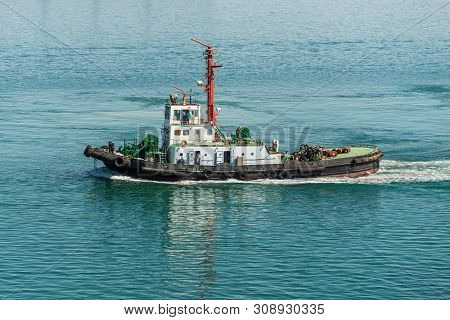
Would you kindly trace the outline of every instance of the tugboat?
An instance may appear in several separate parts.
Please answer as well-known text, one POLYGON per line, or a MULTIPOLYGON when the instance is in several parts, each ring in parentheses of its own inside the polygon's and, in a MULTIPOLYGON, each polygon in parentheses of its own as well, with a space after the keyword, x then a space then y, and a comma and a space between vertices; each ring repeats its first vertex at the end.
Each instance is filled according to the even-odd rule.
POLYGON ((268 147, 261 141, 252 137, 250 130, 244 126, 239 126, 231 136, 224 135, 217 121, 218 110, 214 106, 215 69, 223 66, 214 60, 217 51, 210 45, 196 39, 191 40, 205 47, 204 56, 206 63, 206 84, 197 80, 197 85, 203 88, 207 95, 206 108, 188 98, 185 91, 177 87, 174 87, 183 94, 180 102, 177 93, 172 93, 165 107, 165 118, 162 128, 162 142, 157 135, 148 134, 140 141, 124 141, 123 145, 116 149, 114 143, 110 141, 107 146, 97 147, 87 146, 84 152, 85 156, 100 160, 111 170, 124 175, 158 181, 201 180, 222 180, 233 179, 244 180, 267 179, 288 179, 322 177, 357 177, 377 173, 383 153, 375 146, 346 146, 327 148, 320 146, 301 145, 298 150, 290 152, 280 152, 279 141, 274 139, 268 147))

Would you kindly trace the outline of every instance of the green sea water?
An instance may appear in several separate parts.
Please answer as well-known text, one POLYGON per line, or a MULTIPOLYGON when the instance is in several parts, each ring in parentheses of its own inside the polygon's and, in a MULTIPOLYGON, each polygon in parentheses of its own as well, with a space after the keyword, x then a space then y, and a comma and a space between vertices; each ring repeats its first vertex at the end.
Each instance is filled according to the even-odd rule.
POLYGON ((352 1, 209 1, 170 1, 109 2, 105 1, 4 1, 0 5, 0 149, 3 153, 0 180, 0 299, 448 299, 450 295, 450 62, 450 8, 445 6, 423 21, 444 3, 439 1, 380 2, 352 1), (217 45, 223 67, 218 71, 217 104, 222 108, 218 119, 230 134, 238 125, 246 125, 262 139, 279 138, 284 150, 295 148, 302 142, 325 145, 376 144, 386 153, 378 174, 356 179, 263 180, 259 181, 153 183, 116 175, 83 156, 85 145, 104 145, 109 139, 118 142, 145 132, 159 132, 164 117, 164 105, 173 84, 194 89, 193 96, 204 103, 204 97, 194 84, 203 74, 202 48, 189 40, 192 36, 217 45))

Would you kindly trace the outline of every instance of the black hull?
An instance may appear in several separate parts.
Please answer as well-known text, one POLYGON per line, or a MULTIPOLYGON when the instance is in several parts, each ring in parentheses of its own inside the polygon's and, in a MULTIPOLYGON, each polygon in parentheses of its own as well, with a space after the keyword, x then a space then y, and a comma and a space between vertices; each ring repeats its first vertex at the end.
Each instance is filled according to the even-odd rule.
POLYGON ((106 149, 87 147, 85 151, 85 156, 94 158, 102 161, 111 170, 129 176, 144 179, 158 181, 203 180, 223 180, 232 179, 245 180, 268 179, 288 179, 322 177, 359 177, 377 172, 379 168, 379 162, 383 155, 382 151, 367 156, 339 159, 331 159, 308 162, 300 162, 295 160, 291 160, 283 164, 275 165, 232 166, 228 164, 224 164, 216 166, 199 166, 179 165, 155 163, 141 159, 128 159, 124 158, 120 155, 109 153, 106 149))

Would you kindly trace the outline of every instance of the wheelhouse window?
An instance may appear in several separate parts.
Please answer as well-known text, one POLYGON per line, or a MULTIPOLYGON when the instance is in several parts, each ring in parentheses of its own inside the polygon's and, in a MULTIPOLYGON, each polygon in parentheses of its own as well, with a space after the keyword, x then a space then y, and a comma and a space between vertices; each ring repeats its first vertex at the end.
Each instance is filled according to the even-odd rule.
POLYGON ((213 133, 212 128, 208 128, 207 133, 208 135, 212 135, 212 131, 213 133))
POLYGON ((190 111, 188 109, 184 109, 183 111, 182 109, 182 120, 184 123, 188 123, 190 118, 190 111))
POLYGON ((189 130, 183 130, 183 134, 184 136, 188 136, 189 134, 189 130))
POLYGON ((178 121, 181 119, 181 115, 180 110, 174 110, 174 116, 175 120, 179 120, 178 121))
POLYGON ((174 135, 176 136, 180 136, 181 134, 181 130, 177 130, 179 129, 175 130, 174 131, 174 135))
POLYGON ((200 134, 200 129, 195 129, 194 134, 197 136, 201 135, 200 134))

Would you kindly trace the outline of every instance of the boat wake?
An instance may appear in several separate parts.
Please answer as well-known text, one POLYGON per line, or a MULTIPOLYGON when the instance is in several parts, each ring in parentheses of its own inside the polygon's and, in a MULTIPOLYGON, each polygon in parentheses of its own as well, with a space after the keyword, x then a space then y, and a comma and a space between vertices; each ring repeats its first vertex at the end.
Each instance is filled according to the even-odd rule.
POLYGON ((165 184, 186 185, 209 184, 227 184, 231 183, 248 184, 272 184, 279 185, 314 184, 380 184, 403 183, 416 183, 435 182, 450 181, 450 160, 425 161, 413 162, 390 160, 382 160, 380 169, 377 173, 363 177, 357 178, 336 178, 330 177, 286 180, 278 179, 265 179, 250 181, 244 181, 232 179, 224 181, 191 181, 169 182, 158 182, 124 176, 114 172, 104 167, 92 170, 87 173, 91 176, 98 177, 121 181, 165 184))

